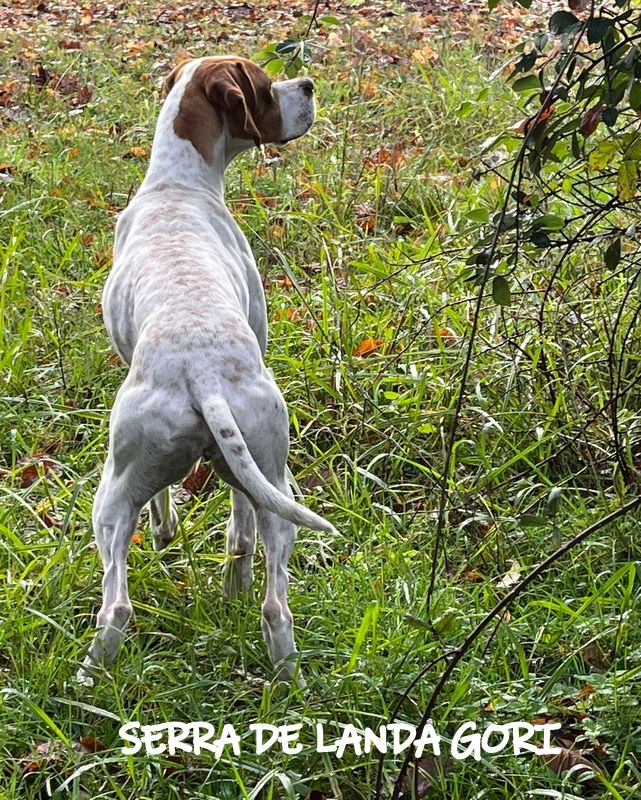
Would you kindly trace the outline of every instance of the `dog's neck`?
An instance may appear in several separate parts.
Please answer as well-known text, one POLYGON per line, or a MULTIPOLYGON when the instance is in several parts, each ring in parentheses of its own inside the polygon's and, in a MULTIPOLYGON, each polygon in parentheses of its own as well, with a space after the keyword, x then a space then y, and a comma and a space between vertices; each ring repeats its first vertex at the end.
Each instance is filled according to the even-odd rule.
POLYGON ((165 185, 173 183, 189 185, 192 189, 196 187, 207 191, 223 202, 224 198, 223 178, 228 162, 226 158, 224 136, 215 142, 213 156, 208 164, 194 147, 190 141, 179 137, 174 130, 174 120, 178 110, 179 95, 172 92, 168 97, 160 113, 153 142, 149 166, 143 183, 146 187, 159 181, 165 185))

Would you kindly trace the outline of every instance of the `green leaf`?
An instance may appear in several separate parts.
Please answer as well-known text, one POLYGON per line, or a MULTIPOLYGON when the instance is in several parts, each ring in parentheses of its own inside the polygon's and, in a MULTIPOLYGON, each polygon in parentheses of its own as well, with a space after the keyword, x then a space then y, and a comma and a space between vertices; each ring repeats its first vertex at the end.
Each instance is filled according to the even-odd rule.
POLYGON ((442 636, 443 635, 452 630, 452 629, 460 619, 460 613, 455 609, 450 608, 433 620, 433 627, 436 633, 442 636))
POLYGON ((476 106, 469 101, 463 101, 454 111, 457 117, 466 118, 475 112, 476 106))
POLYGON ((504 215, 501 219, 499 214, 500 223, 499 228, 499 232, 503 233, 515 228, 517 223, 517 215, 508 213, 504 215))
POLYGON ((635 81, 632 85, 630 91, 629 100, 631 108, 635 111, 641 110, 641 82, 635 81))
POLYGON ((285 68, 285 73, 289 79, 296 77, 301 69, 304 65, 302 60, 297 56, 294 58, 287 62, 285 68))
POLYGON ((539 33, 534 40, 534 44, 536 48, 540 51, 544 50, 549 40, 549 37, 547 33, 539 33))
POLYGON ((604 261, 607 268, 613 270, 616 268, 620 260, 621 254, 621 239, 620 237, 611 242, 611 243, 606 249, 604 255, 604 261))
POLYGON ((330 15, 324 15, 318 18, 318 22, 320 25, 333 26, 340 26, 341 23, 337 17, 330 15))
POLYGON ((291 55, 300 47, 300 43, 296 40, 291 38, 288 38, 278 43, 275 48, 276 52, 280 55, 291 55))
POLYGON ((630 161, 641 161, 641 136, 636 133, 632 134, 628 134, 622 138, 623 143, 622 146, 625 160, 630 161))
POLYGON ((284 64, 283 60, 279 58, 274 58, 265 64, 264 67, 265 71, 271 76, 274 76, 278 74, 283 70, 284 64))
POLYGON ((543 248, 550 246, 552 242, 546 232, 541 230, 533 232, 530 238, 533 244, 538 247, 543 248))
POLYGON ((491 11, 495 9, 499 4, 502 0, 488 0, 488 9, 491 11))
POLYGON ((565 218, 559 215, 552 214, 548 214, 537 218, 532 222, 532 230, 540 230, 557 231, 562 229, 565 225, 565 218))
POLYGON ((489 220, 489 215, 487 209, 481 208, 475 208, 465 214, 466 218, 473 222, 487 223, 489 220))
POLYGON ((593 44, 601 41, 613 24, 612 20, 601 17, 597 17, 590 20, 587 27, 587 35, 588 43, 593 44))
POLYGON ((276 57, 276 44, 274 43, 269 45, 262 50, 252 56, 252 59, 260 63, 264 63, 270 61, 276 57))
POLYGON ((535 64, 537 60, 537 51, 531 51, 531 52, 524 54, 515 65, 514 69, 514 73, 523 72, 527 72, 532 69, 535 64))
POLYGON ((531 528, 544 527, 548 525, 548 521, 545 517, 538 515, 526 513, 521 515, 518 520, 521 527, 526 528, 531 528))
POLYGON ((561 35, 565 33, 572 33, 574 28, 579 29, 582 23, 580 21, 575 15, 567 11, 558 11, 551 15, 549 22, 549 30, 555 35, 561 35))
POLYGON ((599 143, 596 148, 589 153, 588 158, 588 165, 591 170, 598 171, 605 169, 611 162, 619 150, 619 143, 611 140, 607 140, 599 143))
POLYGON ((509 306, 511 303, 511 292, 509 284, 506 278, 500 274, 494 277, 492 285, 492 298, 497 305, 504 306, 509 306))
POLYGON ((512 89, 516 92, 522 92, 530 90, 540 90, 541 86, 538 78, 534 75, 527 75, 516 80, 512 85, 512 89))
POLYGON ((630 161, 623 161, 619 168, 617 182, 617 192, 619 199, 625 202, 632 200, 636 194, 636 188, 638 177, 638 169, 636 164, 630 161))

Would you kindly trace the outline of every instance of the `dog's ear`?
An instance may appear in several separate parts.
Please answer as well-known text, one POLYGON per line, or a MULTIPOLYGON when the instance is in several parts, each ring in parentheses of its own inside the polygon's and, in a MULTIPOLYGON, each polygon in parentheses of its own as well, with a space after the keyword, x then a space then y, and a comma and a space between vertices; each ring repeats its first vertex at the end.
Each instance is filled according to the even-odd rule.
POLYGON ((180 77, 184 68, 187 64, 189 60, 185 60, 173 68, 169 74, 165 79, 163 83, 162 96, 166 97, 180 77))
POLYGON ((235 136, 239 133, 253 140, 258 147, 262 142, 262 138, 259 128, 259 117, 260 111, 257 90, 248 71, 242 62, 238 61, 217 65, 210 72, 205 83, 205 92, 212 106, 227 112, 234 124, 230 128, 235 136))

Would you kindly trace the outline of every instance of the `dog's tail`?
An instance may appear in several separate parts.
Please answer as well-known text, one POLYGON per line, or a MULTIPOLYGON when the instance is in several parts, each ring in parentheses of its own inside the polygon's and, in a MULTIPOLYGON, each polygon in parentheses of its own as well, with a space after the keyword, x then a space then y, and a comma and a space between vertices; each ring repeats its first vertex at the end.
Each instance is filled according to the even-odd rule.
POLYGON ((242 488, 258 503, 277 515, 294 523, 311 529, 335 533, 335 528, 326 520, 284 494, 268 481, 254 460, 245 442, 226 400, 220 395, 210 396, 201 403, 201 411, 223 456, 228 467, 242 488))

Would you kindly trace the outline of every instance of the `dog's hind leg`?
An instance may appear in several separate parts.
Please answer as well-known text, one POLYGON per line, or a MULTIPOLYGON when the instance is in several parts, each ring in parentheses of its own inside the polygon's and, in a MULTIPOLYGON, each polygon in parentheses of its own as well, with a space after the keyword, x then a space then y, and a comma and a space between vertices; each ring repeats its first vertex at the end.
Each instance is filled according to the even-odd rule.
POLYGON ((153 537, 153 546, 155 551, 160 551, 166 547, 173 539, 175 535, 178 523, 178 515, 175 506, 171 497, 169 488, 165 488, 150 499, 149 508, 150 521, 153 537))
POLYGON ((135 531, 141 508, 133 504, 128 493, 124 491, 124 480, 114 475, 113 461, 109 456, 96 495, 93 508, 93 524, 94 534, 103 564, 103 602, 97 617, 97 632, 80 674, 91 674, 91 667, 100 664, 108 665, 113 661, 132 613, 127 584, 127 555, 131 539, 135 531))
MULTIPOLYGON (((293 618, 289 608, 287 596, 289 580, 287 566, 294 544, 296 533, 295 525, 261 507, 256 510, 257 529, 265 548, 267 577, 265 598, 262 607, 262 630, 270 658, 273 664, 278 666, 278 673, 281 678, 292 679, 295 665, 291 660, 282 661, 296 652, 293 631, 293 618)), ((289 486, 284 482, 277 487, 284 493, 291 497, 289 486)))
POLYGON ((235 488, 232 492, 232 512, 227 529, 227 542, 226 547, 227 561, 225 567, 224 588, 225 594, 229 597, 237 597, 240 593, 250 591, 252 579, 252 564, 255 546, 255 540, 256 520, 254 508, 247 496, 235 488))

